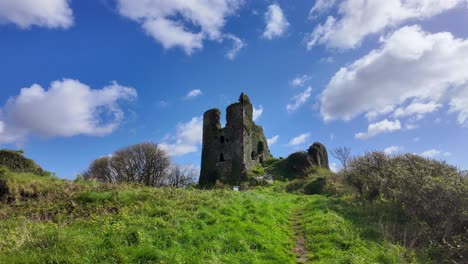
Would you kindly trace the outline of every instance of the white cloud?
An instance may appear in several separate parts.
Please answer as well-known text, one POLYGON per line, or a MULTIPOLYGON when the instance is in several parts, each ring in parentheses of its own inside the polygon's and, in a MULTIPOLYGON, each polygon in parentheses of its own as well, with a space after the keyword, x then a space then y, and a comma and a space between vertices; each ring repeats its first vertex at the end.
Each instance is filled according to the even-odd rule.
POLYGON ((384 149, 384 153, 388 155, 394 154, 403 150, 403 147, 397 146, 391 146, 389 147, 388 147, 384 149))
POLYGON ((277 143, 279 138, 279 135, 276 135, 272 137, 267 139, 267 142, 269 146, 270 146, 277 143))
POLYGON ((158 103, 158 106, 162 108, 165 108, 169 106, 170 104, 169 102, 164 100, 160 100, 158 103))
POLYGON ((267 39, 271 39, 275 38, 280 37, 284 34, 289 26, 289 23, 284 15, 282 10, 278 4, 271 4, 268 8, 267 12, 265 14, 265 19, 266 27, 263 33, 263 37, 267 39))
POLYGON ((199 89, 196 89, 189 91, 185 97, 183 98, 188 99, 194 98, 203 94, 203 92, 199 89))
POLYGON ((393 112, 394 110, 394 106, 388 105, 386 106, 381 107, 378 109, 372 110, 365 114, 365 117, 370 121, 374 120, 381 115, 387 114, 393 112))
POLYGON ((295 146, 300 145, 305 143, 310 136, 310 133, 304 133, 300 135, 291 139, 288 144, 291 146, 295 146))
POLYGON ((323 57, 325 58, 321 58, 320 61, 320 62, 327 63, 332 63, 334 62, 334 58, 332 57, 323 57))
POLYGON ((301 93, 296 95, 291 99, 293 102, 289 104, 287 104, 286 108, 288 112, 294 112, 304 104, 305 104, 310 97, 312 93, 312 87, 309 86, 308 88, 301 93))
POLYGON ((25 29, 35 26, 51 28, 70 28, 73 24, 73 12, 69 4, 70 0, 0 0, 0 24, 12 23, 23 29, 25 29))
MULTIPOLYGON (((383 1, 379 0, 345 0, 339 5, 337 17, 329 16, 326 22, 315 27, 310 37, 306 47, 309 49, 318 44, 325 44, 330 47, 340 48, 345 49, 358 47, 364 38, 371 34, 378 33, 388 28, 395 27, 410 19, 415 20, 424 20, 454 8, 459 5, 467 2, 464 0, 387 0, 383 1)), ((329 7, 325 4, 318 3, 317 12, 322 7, 325 9, 329 7)))
POLYGON ((340 166, 333 162, 333 163, 330 164, 330 170, 333 172, 337 173, 341 170, 340 166))
POLYGON ((259 118, 260 118, 263 113, 264 108, 263 107, 261 104, 258 108, 253 107, 253 121, 257 121, 258 119, 259 118))
POLYGON ((408 130, 413 130, 419 127, 418 126, 418 125, 410 123, 406 124, 405 125, 405 129, 408 130))
POLYGON ((314 5, 311 9, 309 13, 309 17, 312 18, 316 17, 317 15, 325 12, 328 11, 335 5, 336 1, 337 0, 317 0, 314 5))
POLYGON ((386 119, 377 123, 369 124, 367 132, 362 132, 355 134, 355 138, 364 140, 382 133, 386 133, 396 131, 401 129, 401 124, 399 120, 394 121, 390 121, 386 119))
POLYGON ((321 96, 321 114, 325 120, 341 119, 349 120, 360 114, 365 113, 373 118, 377 116, 394 112, 394 116, 416 117, 437 110, 447 103, 450 107, 449 112, 458 114, 458 124, 464 124, 468 119, 468 72, 464 69, 468 69, 468 39, 455 39, 452 34, 447 32, 432 34, 422 31, 419 26, 408 26, 398 30, 382 40, 382 48, 374 50, 346 67, 341 68, 332 78, 321 96))
POLYGON ((425 114, 435 112, 433 111, 437 111, 443 105, 432 102, 424 103, 417 102, 413 102, 405 108, 401 107, 395 110, 394 115, 396 117, 414 116, 418 119, 422 118, 425 114))
POLYGON ((300 86, 304 86, 306 82, 310 80, 311 78, 311 77, 305 74, 301 76, 299 76, 297 77, 292 80, 291 79, 290 85, 293 86, 299 87, 300 86))
POLYGON ((435 149, 431 149, 426 151, 425 151, 421 153, 421 156, 428 158, 432 158, 441 154, 441 151, 435 149))
POLYGON ((245 42, 239 38, 231 34, 226 34, 225 38, 230 40, 233 42, 233 46, 232 47, 225 55, 229 60, 234 60, 237 56, 241 49, 245 48, 246 46, 245 42))
POLYGON ((68 137, 82 134, 98 136, 111 133, 118 127, 124 116, 123 112, 118 104, 118 100, 133 100, 137 95, 136 89, 122 86, 115 82, 101 89, 93 89, 77 80, 63 79, 64 80, 51 82, 50 88, 46 90, 36 83, 27 88, 22 88, 18 96, 9 99, 3 109, 1 118, 4 129, 0 132, 0 143, 12 143, 25 140, 28 135, 36 135, 48 137, 68 137))
POLYGON ((165 49, 169 49, 175 47, 180 47, 189 55, 195 51, 203 49, 203 41, 207 39, 217 41, 222 41, 225 37, 222 30, 226 22, 227 17, 234 15, 244 1, 240 0, 195 0, 191 1, 179 0, 143 0, 139 1, 131 0, 117 0, 119 13, 123 16, 133 20, 140 24, 146 33, 162 44, 165 49))
POLYGON ((199 147, 202 143, 203 123, 203 119, 200 115, 200 117, 194 117, 188 122, 184 123, 182 122, 177 125, 176 129, 175 136, 171 137, 166 137, 160 145, 170 156, 180 156, 198 151, 199 147))
POLYGON ((459 124, 463 124, 468 125, 468 85, 464 85, 466 86, 463 89, 459 89, 458 91, 453 94, 453 96, 450 101, 449 106, 450 106, 449 111, 450 112, 458 113, 458 117, 457 119, 459 124))

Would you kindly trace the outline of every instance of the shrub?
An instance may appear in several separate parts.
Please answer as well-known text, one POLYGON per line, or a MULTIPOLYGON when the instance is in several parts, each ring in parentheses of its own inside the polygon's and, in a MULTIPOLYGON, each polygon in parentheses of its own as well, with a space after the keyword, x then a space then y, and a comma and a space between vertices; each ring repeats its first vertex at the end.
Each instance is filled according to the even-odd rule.
POLYGON ((302 188, 302 193, 310 195, 315 194, 321 194, 324 190, 327 182, 325 177, 321 176, 316 177, 312 178, 306 180, 302 188))
POLYGON ((49 174, 44 170, 32 160, 27 158, 23 156, 24 152, 23 150, 14 151, 12 150, 0 150, 0 166, 4 166, 10 170, 10 171, 24 173, 31 173, 44 176, 49 174))
POLYGON ((288 183, 285 188, 287 192, 300 192, 300 191, 304 184, 304 180, 302 179, 295 179, 289 182, 288 183))
MULTIPOLYGON (((468 227, 468 200, 466 195, 468 191, 468 179, 455 167, 444 162, 425 158, 411 154, 400 155, 391 157, 381 152, 372 152, 351 160, 347 169, 343 173, 347 181, 356 191, 361 200, 368 202, 380 201, 382 205, 388 206, 399 215, 397 222, 400 231, 393 234, 393 239, 400 240, 403 244, 416 247, 424 247, 428 246, 441 252, 447 257, 457 260, 468 257, 468 238, 466 234, 468 227)), ((395 225, 391 226, 395 230, 395 225)))
POLYGON ((258 177, 256 176, 261 176, 265 175, 265 170, 262 165, 254 167, 246 173, 249 178, 258 177))
POLYGON ((328 179, 333 173, 327 169, 321 168, 317 166, 312 166, 307 168, 305 172, 306 176, 302 179, 295 179, 289 182, 286 186, 286 192, 294 192, 301 193, 309 195, 316 194, 321 194, 325 192, 328 184, 328 179))

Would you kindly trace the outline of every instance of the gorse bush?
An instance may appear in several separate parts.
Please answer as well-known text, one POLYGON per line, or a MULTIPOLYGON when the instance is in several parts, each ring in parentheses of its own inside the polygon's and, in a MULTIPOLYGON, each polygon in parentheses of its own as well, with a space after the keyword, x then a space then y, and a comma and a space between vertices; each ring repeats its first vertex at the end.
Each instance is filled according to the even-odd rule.
MULTIPOLYGON (((346 180, 354 189, 360 199, 365 202, 377 202, 392 211, 391 217, 398 222, 398 228, 402 231, 392 234, 393 238, 411 247, 430 248, 434 257, 449 257, 456 260, 468 258, 468 179, 465 172, 461 172, 455 167, 444 162, 425 158, 415 155, 409 154, 394 156, 389 156, 381 152, 372 152, 353 159, 349 163, 346 170, 342 172, 346 180)), ((395 229, 395 225, 391 226, 386 226, 395 229)))
POLYGON ((24 157, 24 151, 20 150, 18 151, 8 150, 0 150, 0 166, 3 166, 14 172, 25 173, 32 173, 43 176, 44 175, 48 175, 49 173, 45 171, 38 165, 32 160, 24 157))

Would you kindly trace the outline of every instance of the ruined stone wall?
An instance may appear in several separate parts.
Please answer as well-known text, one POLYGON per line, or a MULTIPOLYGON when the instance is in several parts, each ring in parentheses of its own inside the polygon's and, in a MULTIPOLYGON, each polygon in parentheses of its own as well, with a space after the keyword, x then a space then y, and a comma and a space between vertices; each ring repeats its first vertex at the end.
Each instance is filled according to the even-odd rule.
POLYGON ((199 183, 203 185, 210 185, 215 183, 219 176, 219 172, 217 166, 219 156, 218 149, 217 138, 222 131, 221 127, 220 118, 221 113, 220 113, 219 109, 212 109, 205 112, 203 118, 203 130, 202 159, 201 172, 199 180, 199 183))
POLYGON ((260 162, 271 157, 266 139, 263 133, 262 127, 256 125, 252 119, 253 111, 253 107, 248 96, 243 93, 240 97, 238 102, 230 105, 226 111, 227 120, 225 128, 221 128, 220 121, 220 111, 217 109, 212 109, 204 113, 202 156, 201 174, 199 181, 200 185, 213 185, 218 180, 224 183, 234 184, 238 184, 242 181, 247 180, 247 171, 256 166, 260 165, 260 162))

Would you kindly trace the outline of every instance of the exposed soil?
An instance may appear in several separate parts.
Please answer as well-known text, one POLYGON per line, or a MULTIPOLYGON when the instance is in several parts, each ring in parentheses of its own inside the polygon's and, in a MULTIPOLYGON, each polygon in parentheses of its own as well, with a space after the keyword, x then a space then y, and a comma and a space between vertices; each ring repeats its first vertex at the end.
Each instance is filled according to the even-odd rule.
POLYGON ((307 263, 307 252, 305 246, 305 240, 301 224, 302 215, 302 211, 298 210, 296 210, 293 215, 292 222, 292 230, 293 228, 296 243, 292 252, 296 255, 296 262, 299 263, 307 263))

